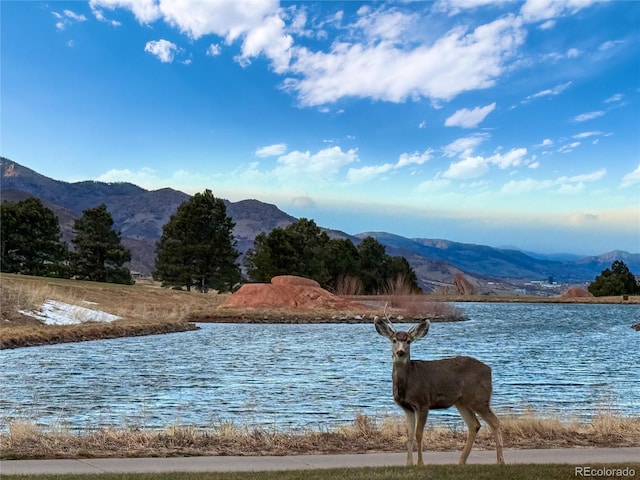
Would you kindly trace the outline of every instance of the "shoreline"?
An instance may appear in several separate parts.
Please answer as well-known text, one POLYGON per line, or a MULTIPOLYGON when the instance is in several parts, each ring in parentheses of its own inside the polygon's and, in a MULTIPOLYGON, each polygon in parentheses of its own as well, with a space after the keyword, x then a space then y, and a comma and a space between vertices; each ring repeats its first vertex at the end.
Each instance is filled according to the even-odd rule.
MULTIPOLYGON (((212 312, 195 312, 182 321, 133 323, 123 322, 114 322, 106 324, 94 322, 70 326, 47 326, 28 328, 17 327, 0 329, 0 350, 22 348, 111 339, 176 333, 199 330, 197 323, 246 324, 359 324, 372 323, 375 316, 380 316, 382 312, 355 313, 351 312, 319 311, 298 312, 260 309, 249 312, 216 309, 212 312)), ((533 303, 556 304, 613 304, 640 305, 640 297, 636 296, 624 301, 621 297, 560 299, 554 298, 492 298, 449 297, 430 300, 434 302, 449 303, 481 302, 486 303, 533 303)), ((411 323, 426 319, 435 323, 459 322, 469 320, 465 316, 453 314, 410 315, 390 314, 391 321, 411 323)), ((628 327, 640 333, 640 324, 633 324, 628 327)))
MULTIPOLYGON (((358 414, 353 422, 333 429, 284 431, 279 431, 266 427, 239 426, 231 423, 222 423, 200 428, 190 426, 172 425, 159 429, 147 429, 139 427, 103 427, 73 432, 60 427, 42 428, 28 421, 10 423, 0 434, 0 456, 3 460, 36 459, 167 457, 184 456, 240 456, 253 455, 277 457, 287 455, 322 454, 357 454, 377 452, 400 452, 406 450, 406 434, 404 420, 398 416, 378 418, 358 414)), ((548 448, 619 448, 640 446, 640 417, 626 417, 603 414, 595 416, 591 421, 561 421, 556 418, 541 418, 528 414, 517 416, 501 415, 503 436, 506 448, 522 450, 548 448)), ((466 429, 455 427, 432 427, 426 426, 425 443, 430 451, 460 451, 466 440, 466 429)), ((484 422, 474 445, 474 450, 491 450, 495 448, 493 437, 484 422)))

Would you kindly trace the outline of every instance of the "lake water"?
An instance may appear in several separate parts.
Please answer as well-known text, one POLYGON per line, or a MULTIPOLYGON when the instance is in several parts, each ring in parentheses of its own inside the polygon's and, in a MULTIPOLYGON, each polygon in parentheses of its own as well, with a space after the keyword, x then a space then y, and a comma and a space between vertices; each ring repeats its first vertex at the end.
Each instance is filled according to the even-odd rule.
MULTIPOLYGON (((376 416, 401 414, 392 399, 390 343, 369 324, 278 325, 224 324, 201 324, 201 330, 168 335, 118 339, 0 351, 1 378, 0 427, 15 419, 29 419, 43 425, 61 425, 81 429, 107 425, 118 426, 163 427, 173 424, 207 426, 224 421, 247 426, 259 425, 284 431, 299 428, 324 429, 352 422, 358 413, 376 416)), ((640 320, 640 307, 631 305, 592 305, 463 303, 457 305, 470 320, 457 323, 433 323, 427 336, 412 345, 413 359, 433 359, 457 355, 472 355, 493 367, 494 393, 492 402, 498 414, 532 411, 539 415, 588 420, 592 415, 607 412, 626 415, 640 415, 640 334, 629 327, 640 320)), ((462 424, 455 409, 430 413, 429 424, 462 424)))

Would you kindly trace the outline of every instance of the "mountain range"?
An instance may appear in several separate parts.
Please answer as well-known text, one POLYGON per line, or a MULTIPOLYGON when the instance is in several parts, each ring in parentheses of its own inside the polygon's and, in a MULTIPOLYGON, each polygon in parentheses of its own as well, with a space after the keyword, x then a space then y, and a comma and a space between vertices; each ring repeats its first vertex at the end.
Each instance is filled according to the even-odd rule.
MULTIPOLYGON (((584 257, 570 254, 546 255, 521 251, 513 247, 502 248, 454 242, 442 239, 408 238, 385 232, 365 232, 354 235, 324 227, 331 238, 349 238, 357 245, 364 237, 372 236, 385 246, 389 255, 403 255, 416 272, 420 286, 429 291, 441 286, 451 285, 456 274, 463 274, 480 291, 507 289, 528 284, 532 281, 545 282, 552 279, 556 282, 577 284, 591 281, 615 260, 623 260, 632 272, 640 274, 640 254, 621 251, 608 252, 598 256, 584 257)), ((86 181, 72 183, 51 179, 7 158, 0 157, 1 184, 0 195, 2 201, 19 201, 32 196, 37 197, 58 216, 63 240, 69 244, 73 234, 73 223, 85 210, 105 203, 114 221, 114 229, 120 232, 123 245, 133 253, 130 268, 143 276, 150 275, 154 269, 155 255, 155 244, 161 235, 163 226, 176 211, 179 205, 190 198, 188 194, 169 188, 150 191, 129 183, 110 183, 86 181)), ((234 235, 241 255, 252 247, 254 238, 261 232, 268 232, 277 227, 284 227, 298 220, 272 205, 253 198, 236 202, 225 201, 227 213, 235 222, 234 235)))

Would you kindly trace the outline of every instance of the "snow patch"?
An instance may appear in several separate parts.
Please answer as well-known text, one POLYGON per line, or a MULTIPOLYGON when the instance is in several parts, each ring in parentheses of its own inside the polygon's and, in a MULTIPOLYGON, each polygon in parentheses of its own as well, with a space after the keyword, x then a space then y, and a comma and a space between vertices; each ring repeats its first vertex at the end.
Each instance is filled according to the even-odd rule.
POLYGON ((36 318, 47 325, 76 325, 88 322, 104 322, 108 323, 119 319, 121 317, 98 310, 78 306, 52 300, 46 300, 42 305, 39 311, 19 311, 19 313, 36 318))

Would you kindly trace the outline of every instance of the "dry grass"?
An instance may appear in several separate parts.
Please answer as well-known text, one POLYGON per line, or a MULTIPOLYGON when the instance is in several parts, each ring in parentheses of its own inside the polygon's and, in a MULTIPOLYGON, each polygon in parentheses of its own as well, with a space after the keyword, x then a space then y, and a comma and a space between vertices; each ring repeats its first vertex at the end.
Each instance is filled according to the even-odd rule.
POLYGON ((170 290, 148 285, 135 285, 131 286, 4 274, 0 274, 0 348, 7 348, 54 343, 182 331, 195 328, 189 321, 193 314, 214 308, 225 298, 220 295, 170 290), (38 310, 46 299, 97 309, 118 316, 122 319, 111 323, 89 322, 81 325, 59 326, 47 326, 33 318, 19 313, 19 310, 38 310))
MULTIPOLYGON (((429 318, 442 321, 463 319, 461 312, 447 302, 472 300, 492 301, 622 303, 640 303, 640 296, 631 296, 625 301, 622 297, 590 298, 489 297, 485 296, 445 297, 410 293, 401 279, 388 285, 388 294, 376 296, 342 296, 343 298, 367 304, 366 308, 338 311, 318 308, 306 311, 281 309, 217 309, 227 296, 214 293, 205 294, 167 289, 151 284, 121 285, 5 274, 0 274, 0 348, 12 348, 16 347, 181 331, 196 328, 191 322, 259 322, 270 323, 369 322, 374 315, 382 315, 385 303, 389 303, 388 314, 410 318, 429 318), (98 309, 123 318, 110 324, 92 323, 74 326, 45 326, 35 319, 18 313, 19 310, 38 310, 46 299, 98 309)), ((343 288, 344 292, 356 292, 359 287, 353 279, 345 278, 343 288)))
MULTIPOLYGON (((2 458, 52 458, 211 455, 269 455, 403 451, 406 447, 405 423, 398 416, 377 419, 359 414, 351 425, 329 431, 280 432, 266 428, 252 428, 223 423, 204 429, 185 426, 170 426, 161 430, 101 428, 80 432, 71 432, 63 428, 42 429, 28 422, 13 422, 4 433, 0 433, 0 450, 2 458)), ((613 447, 640 446, 640 417, 597 416, 591 423, 569 422, 527 416, 502 418, 505 447, 510 448, 613 447)), ((465 429, 426 428, 423 448, 428 451, 442 451, 461 450, 467 435, 465 429)), ((495 446, 487 427, 480 429, 474 448, 492 450, 495 446)))

